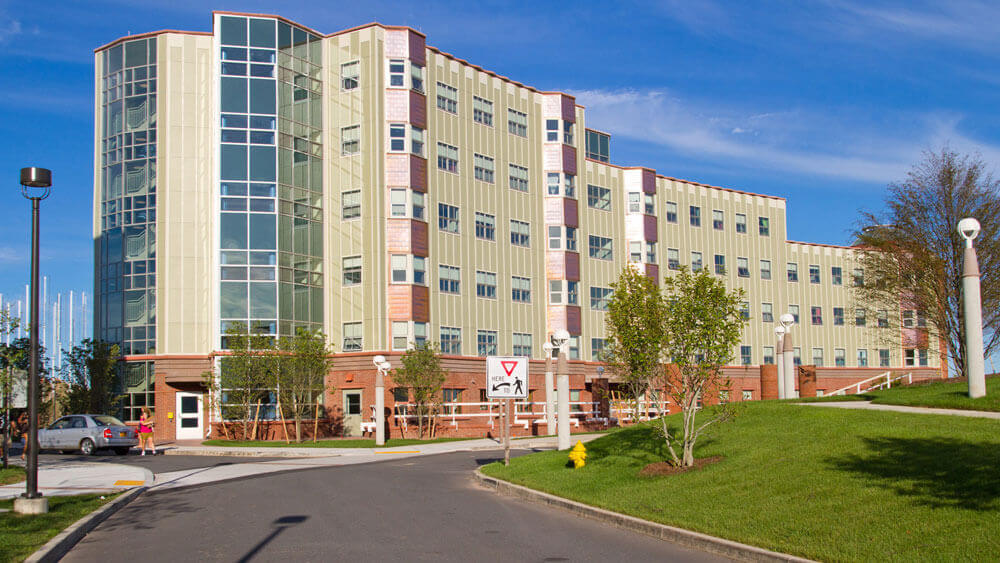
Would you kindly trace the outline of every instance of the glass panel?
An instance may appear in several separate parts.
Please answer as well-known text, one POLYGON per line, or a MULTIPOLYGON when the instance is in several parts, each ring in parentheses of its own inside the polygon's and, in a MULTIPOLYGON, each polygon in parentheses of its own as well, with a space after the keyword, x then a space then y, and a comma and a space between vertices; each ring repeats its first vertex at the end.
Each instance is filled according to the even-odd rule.
POLYGON ((245 319, 247 316, 247 284, 235 282, 220 282, 220 296, 221 308, 220 313, 222 318, 232 318, 245 319))
POLYGON ((220 220, 220 229, 221 247, 224 249, 247 249, 247 215, 236 213, 222 213, 220 220))
MULTIPOLYGON (((276 109, 275 84, 274 80, 250 79, 250 113, 269 114, 276 114, 276 109)), ((231 111, 225 109, 223 111, 231 111)))
POLYGON ((147 64, 147 55, 146 40, 140 40, 138 41, 133 41, 125 44, 125 67, 133 67, 147 64))
POLYGON ((262 147, 254 146, 249 148, 250 160, 250 180, 269 181, 276 181, 275 147, 262 147))
POLYGON ((277 288, 275 283, 263 283, 250 283, 250 316, 256 318, 273 318, 277 316, 277 288))
POLYGON ((251 46, 258 47, 262 47, 275 48, 275 22, 272 20, 254 19, 250 19, 249 24, 249 42, 251 46))
POLYGON ((247 78, 225 77, 221 77, 221 112, 243 113, 247 112, 247 78))
POLYGON ((196 414, 198 411, 198 404, 197 397, 185 396, 181 398, 181 406, 180 408, 181 414, 196 414))
POLYGON ((247 45, 247 21, 245 18, 224 16, 220 18, 221 28, 221 43, 225 45, 239 45, 243 46, 247 45))
POLYGON ((249 247, 252 249, 263 249, 267 250, 276 248, 276 234, 275 217, 272 215, 263 215, 255 214, 250 216, 249 223, 250 228, 249 233, 249 247))
POLYGON ((222 180, 247 180, 247 147, 235 145, 222 145, 221 150, 220 173, 222 180))

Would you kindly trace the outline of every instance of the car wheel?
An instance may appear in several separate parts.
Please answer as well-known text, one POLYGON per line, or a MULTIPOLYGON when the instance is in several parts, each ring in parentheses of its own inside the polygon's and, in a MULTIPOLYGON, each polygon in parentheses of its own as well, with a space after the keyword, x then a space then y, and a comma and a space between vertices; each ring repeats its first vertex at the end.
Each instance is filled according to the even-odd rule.
POLYGON ((96 448, 94 443, 90 438, 86 438, 81 441, 80 446, 81 452, 85 455, 94 455, 96 448))
POLYGON ((130 449, 129 447, 115 447, 114 450, 115 454, 120 455, 126 455, 129 453, 130 449))

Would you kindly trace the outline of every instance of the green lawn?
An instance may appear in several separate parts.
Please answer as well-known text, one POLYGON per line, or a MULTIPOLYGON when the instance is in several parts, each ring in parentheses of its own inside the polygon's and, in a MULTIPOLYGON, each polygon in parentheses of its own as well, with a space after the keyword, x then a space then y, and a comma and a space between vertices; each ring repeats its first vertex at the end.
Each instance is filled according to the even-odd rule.
MULTIPOLYGON (((241 447, 272 447, 276 448, 287 447, 318 448, 376 448, 375 439, 349 439, 321 440, 316 442, 308 441, 300 443, 280 441, 237 441, 216 439, 203 441, 202 444, 208 446, 241 447)), ((387 439, 384 447, 391 447, 415 445, 423 445, 434 443, 471 440, 480 438, 438 438, 429 440, 409 439, 387 439)))
POLYGON ((641 478, 636 475, 646 464, 668 457, 653 427, 645 425, 620 430, 588 443, 587 466, 577 470, 566 468, 567 452, 541 452, 512 460, 509 469, 498 463, 483 467, 486 474, 593 505, 655 521, 784 552, 825 561, 897 560, 996 560, 1000 551, 1000 421, 960 417, 814 408, 769 401, 748 403, 738 418, 700 441, 695 457, 724 456, 723 460, 699 470, 665 477, 641 478))
POLYGON ((17 466, 8 466, 8 469, 0 469, 0 485, 6 485, 20 482, 25 480, 25 472, 24 468, 17 466))
POLYGON ((869 400, 877 404, 946 408, 967 410, 1000 411, 1000 377, 990 377, 986 379, 987 395, 976 399, 968 398, 968 385, 966 381, 938 380, 906 386, 894 387, 890 389, 840 397, 822 397, 814 400, 819 401, 852 400, 869 400))
MULTIPOLYGON (((105 495, 104 501, 100 499, 100 495, 82 495, 78 496, 56 496, 48 498, 49 512, 43 515, 22 515, 11 512, 0 513, 0 561, 22 561, 60 532, 84 516, 113 500, 118 495, 105 495)), ((11 509, 13 504, 13 500, 1 500, 0 508, 11 509)))

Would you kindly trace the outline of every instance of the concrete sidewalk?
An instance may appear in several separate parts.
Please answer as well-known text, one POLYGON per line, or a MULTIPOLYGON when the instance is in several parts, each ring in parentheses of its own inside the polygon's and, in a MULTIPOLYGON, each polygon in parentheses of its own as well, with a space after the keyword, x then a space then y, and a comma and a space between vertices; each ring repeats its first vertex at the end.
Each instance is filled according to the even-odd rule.
MULTIPOLYGON (((82 462, 63 462, 61 463, 43 463, 39 465, 38 478, 38 489, 45 496, 58 496, 120 492, 129 488, 152 485, 154 481, 153 473, 145 468, 121 464, 82 462)), ((0 499, 15 498, 25 492, 25 482, 0 486, 0 499)), ((18 465, 24 464, 18 460, 18 465)))
POLYGON ((875 410, 922 414, 931 414, 996 419, 1000 419, 1000 412, 937 408, 874 404, 868 401, 845 401, 837 402, 794 403, 801 406, 813 406, 852 409, 875 410))

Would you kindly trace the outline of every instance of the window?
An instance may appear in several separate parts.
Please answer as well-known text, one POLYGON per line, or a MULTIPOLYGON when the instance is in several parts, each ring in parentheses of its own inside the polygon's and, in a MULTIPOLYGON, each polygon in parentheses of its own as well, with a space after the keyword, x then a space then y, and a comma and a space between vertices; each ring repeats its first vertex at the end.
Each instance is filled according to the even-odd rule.
POLYGON ((701 227, 701 208, 697 206, 690 206, 689 211, 690 219, 689 217, 690 226, 697 227, 701 227))
POLYGON ((341 64, 341 84, 342 90, 347 91, 355 89, 359 86, 360 65, 359 61, 354 61, 352 62, 341 64))
POLYGON ((359 351, 363 350, 362 343, 362 323, 360 322, 343 323, 343 344, 342 349, 344 352, 359 351))
POLYGON ((793 365, 798 366, 802 365, 801 356, 801 347, 793 347, 793 365))
POLYGON ((546 142, 559 142, 560 138, 560 129, 562 130, 562 141, 564 144, 573 145, 573 132, 574 124, 570 121, 555 119, 546 119, 546 142), (560 128, 560 122, 562 123, 562 127, 560 128))
POLYGON ((439 265, 439 289, 441 293, 460 294, 460 268, 447 265, 439 265))
POLYGON ((834 326, 844 326, 845 322, 844 307, 833 307, 833 322, 834 326))
POLYGON ((742 395, 741 397, 743 401, 748 401, 753 400, 753 391, 751 390, 742 390, 742 395))
POLYGON ((529 223, 511 219, 510 224, 510 236, 511 244, 515 246, 526 247, 530 247, 530 227, 529 223))
POLYGON ((568 197, 575 198, 575 176, 567 173, 550 172, 546 174, 547 182, 547 194, 553 196, 561 195, 568 197))
POLYGON ((588 202, 588 206, 592 208, 607 211, 611 211, 611 190, 603 187, 592 185, 588 185, 587 188, 588 202))
POLYGON ((719 210, 713 210, 713 228, 716 230, 724 230, 724 215, 723 211, 719 210))
POLYGON ((913 328, 915 325, 915 311, 911 310, 902 310, 902 326, 905 328, 913 328))
POLYGON ((412 89, 422 93, 424 92, 424 67, 411 62, 411 87, 412 89))
POLYGON ((454 206, 443 203, 438 203, 438 224, 441 231, 458 234, 459 232, 459 208, 454 206))
POLYGON ((857 349, 857 367, 868 367, 868 353, 867 349, 857 349))
POLYGON ((455 147, 444 143, 438 142, 437 146, 438 146, 437 158, 438 168, 447 172, 458 173, 458 149, 455 147))
POLYGON ((824 354, 823 348, 812 348, 812 363, 817 367, 822 367, 824 364, 824 360, 823 356, 824 354))
POLYGON ((408 340, 408 325, 409 323, 405 321, 399 322, 392 322, 392 350, 404 350, 407 348, 408 340))
POLYGON ((822 308, 818 306, 811 306, 811 325, 823 325, 822 314, 822 308))
POLYGON ((628 198, 628 213, 640 213, 642 209, 641 198, 641 192, 628 192, 627 196, 628 198))
POLYGON ((862 308, 856 308, 855 313, 855 326, 862 327, 866 326, 866 310, 862 308))
POLYGON ((462 389, 446 388, 442 388, 442 413, 446 415, 457 414, 461 414, 461 406, 453 403, 461 403, 461 397, 462 389))
POLYGON ((889 328, 888 312, 885 310, 877 310, 877 324, 878 328, 889 328))
POLYGON ((495 241, 495 216, 479 212, 475 212, 475 237, 481 239, 491 241, 495 241))
POLYGON ((360 126, 357 125, 341 128, 342 155, 344 156, 358 154, 360 151, 360 126))
POLYGON ((835 367, 846 367, 846 350, 842 348, 834 348, 835 358, 835 367))
POLYGON ((458 106, 458 93, 457 89, 449 85, 437 81, 436 96, 436 100, 437 108, 453 114, 457 114, 458 106))
POLYGON ((492 299, 496 299, 497 283, 497 278, 495 273, 476 270, 476 293, 477 297, 492 299))
POLYGON ((440 326, 440 350, 442 354, 450 354, 461 355, 461 329, 456 327, 452 327, 440 326))
POLYGON ((787 278, 789 282, 798 282, 798 263, 787 263, 787 278))
POLYGON ((741 365, 747 366, 752 364, 752 346, 740 346, 741 365))
POLYGON ((612 289, 608 288, 592 286, 590 289, 590 305, 591 309, 601 311, 607 311, 610 298, 612 294, 612 289))
POLYGON ((655 215, 655 198, 653 194, 644 194, 644 213, 648 215, 655 215))
POLYGON ((880 367, 890 367, 890 351, 887 349, 879 349, 878 351, 880 367))
POLYGON ((512 276, 512 280, 511 284, 512 290, 512 301, 522 303, 531 303, 531 282, 530 278, 516 276, 512 276))
POLYGON ((719 275, 725 275, 726 271, 725 257, 724 255, 716 254, 714 257, 714 261, 715 273, 719 275))
POLYGON ((759 236, 769 236, 769 218, 765 217, 758 217, 759 229, 759 236))
POLYGON ((599 361, 603 361, 603 354, 605 349, 606 343, 605 338, 591 338, 591 361, 597 362, 599 361))
POLYGON ((680 266, 679 261, 679 250, 674 248, 668 248, 667 253, 668 269, 673 270, 678 270, 680 266))
POLYGON ((613 251, 612 246, 612 239, 593 235, 589 235, 589 257, 604 260, 612 260, 613 251))
POLYGON ((528 121, 527 114, 513 109, 508 108, 508 130, 510 134, 512 134, 523 137, 527 137, 527 127, 528 121))
POLYGON ((342 219, 352 219, 360 217, 361 213, 361 194, 360 190, 354 190, 350 191, 342 192, 342 219))
POLYGON ((610 136, 594 130, 586 129, 586 158, 596 160, 602 162, 609 162, 610 151, 609 147, 610 143, 610 136))
POLYGON ((493 103, 480 97, 474 96, 473 99, 473 118, 474 122, 492 127, 493 123, 493 103))
POLYGON ((642 263, 642 241, 629 241, 629 254, 628 258, 629 262, 638 263, 642 263))
POLYGON ((738 213, 735 216, 735 229, 737 233, 742 234, 747 234, 747 215, 738 213))
POLYGON ((422 285, 426 283, 426 258, 422 257, 405 254, 395 254, 390 256, 391 283, 412 283, 422 285))
POLYGON ((744 257, 737 257, 737 265, 738 277, 746 278, 750 277, 749 262, 748 258, 744 257))
POLYGON ((553 305, 578 305, 578 288, 579 282, 575 281, 561 280, 549 280, 549 303, 553 305))
POLYGON ((576 251, 576 228, 550 225, 548 229, 549 249, 553 250, 557 250, 564 248, 569 251, 576 251))
POLYGON ((665 218, 667 222, 676 224, 678 221, 678 208, 676 202, 669 201, 665 203, 665 218))
POLYGON ((746 301, 741 303, 740 310, 740 315, 741 319, 746 320, 750 320, 750 303, 746 301))
POLYGON ((926 367, 928 364, 928 358, 927 349, 904 349, 904 365, 907 367, 914 367, 919 366, 926 367))
POLYGON ((863 269, 859 268, 855 268, 853 271, 853 283, 854 287, 862 287, 864 284, 864 274, 863 269))
POLYGON ((810 283, 817 284, 821 283, 820 274, 820 265, 809 265, 809 271, 810 283))
POLYGON ((703 260, 701 252, 691 251, 691 267, 692 271, 696 272, 701 270, 703 266, 703 260))
POLYGON ((398 87, 400 88, 405 87, 405 77, 406 61, 401 59, 391 59, 389 62, 389 87, 398 87))
POLYGON ((800 320, 799 319, 799 315, 800 311, 799 306, 794 304, 790 304, 788 311, 793 317, 793 324, 799 324, 800 320))
POLYGON ((424 220, 425 205, 424 204, 425 196, 423 193, 406 189, 392 189, 390 192, 390 213, 392 217, 410 217, 415 219, 424 220), (406 203, 409 198, 410 206, 406 203))
POLYGON ((842 286, 842 268, 835 266, 831 268, 831 281, 832 285, 837 286, 842 286))
POLYGON ((760 260, 760 276, 762 280, 771 280, 771 264, 770 260, 760 260))
POLYGON ((656 247, 656 242, 646 241, 645 245, 646 249, 646 262, 652 264, 657 264, 656 247))
POLYGON ((475 154, 474 152, 474 176, 476 180, 478 180, 489 183, 494 183, 494 159, 483 155, 475 154))
POLYGON ((477 330, 477 356, 490 356, 497 355, 497 332, 489 330, 477 330))
POLYGON ((361 284, 362 279, 362 261, 361 256, 343 257, 343 283, 345 286, 361 284))
POLYGON ((406 145, 406 124, 400 123, 393 123, 389 125, 389 152, 404 152, 406 145))
POLYGON ((528 192, 529 182, 528 168, 509 163, 509 188, 517 191, 528 192))
POLYGON ((513 343, 513 347, 512 351, 514 356, 523 356, 530 357, 532 354, 532 335, 528 333, 520 333, 514 332, 512 336, 513 343))
POLYGON ((775 359, 774 352, 775 348, 772 346, 763 346, 763 353, 762 364, 775 364, 775 359))
POLYGON ((425 134, 424 129, 413 126, 410 127, 410 150, 411 154, 424 157, 424 142, 425 134))
POLYGON ((772 303, 762 303, 761 318, 762 322, 769 322, 769 323, 774 321, 773 314, 773 308, 772 303))
POLYGON ((569 409, 571 413, 576 413, 583 412, 583 406, 584 405, 580 404, 581 400, 581 391, 577 389, 573 390, 570 390, 570 400, 569 409))

